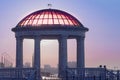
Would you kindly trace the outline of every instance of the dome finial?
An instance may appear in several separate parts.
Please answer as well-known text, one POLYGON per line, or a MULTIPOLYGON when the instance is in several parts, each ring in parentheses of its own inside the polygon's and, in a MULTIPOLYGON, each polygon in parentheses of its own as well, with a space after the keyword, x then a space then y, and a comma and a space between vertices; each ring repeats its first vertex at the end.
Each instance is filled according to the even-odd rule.
POLYGON ((52 6, 53 5, 49 3, 48 6, 50 10, 52 6))

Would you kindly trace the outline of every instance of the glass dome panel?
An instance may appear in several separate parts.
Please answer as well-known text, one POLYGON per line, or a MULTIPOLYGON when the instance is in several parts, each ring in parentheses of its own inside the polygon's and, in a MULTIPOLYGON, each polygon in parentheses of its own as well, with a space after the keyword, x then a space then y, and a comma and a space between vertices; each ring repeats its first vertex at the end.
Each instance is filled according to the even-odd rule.
POLYGON ((45 25, 54 25, 55 24, 60 25, 64 26, 62 25, 67 26, 82 26, 82 24, 74 17, 68 13, 60 10, 52 9, 43 9, 45 10, 40 10, 33 13, 29 15, 19 22, 17 26, 23 27, 30 26, 31 27, 45 25))

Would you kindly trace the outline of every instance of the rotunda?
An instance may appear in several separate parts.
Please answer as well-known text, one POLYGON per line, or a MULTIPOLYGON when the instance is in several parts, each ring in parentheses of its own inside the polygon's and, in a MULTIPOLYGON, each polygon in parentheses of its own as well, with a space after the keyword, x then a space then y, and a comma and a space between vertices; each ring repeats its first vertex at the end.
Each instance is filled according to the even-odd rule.
POLYGON ((16 42, 16 67, 21 68, 23 67, 23 41, 25 38, 30 39, 34 39, 34 63, 33 67, 38 69, 39 71, 40 69, 40 41, 43 39, 58 39, 59 45, 59 60, 58 64, 59 76, 62 77, 66 75, 65 72, 67 68, 67 39, 76 39, 77 45, 77 68, 83 68, 85 67, 84 54, 84 44, 85 32, 88 31, 88 28, 84 27, 80 22, 80 21, 70 14, 64 11, 55 9, 44 9, 32 13, 27 16, 20 21, 15 28, 12 29, 13 32, 15 32, 16 42))

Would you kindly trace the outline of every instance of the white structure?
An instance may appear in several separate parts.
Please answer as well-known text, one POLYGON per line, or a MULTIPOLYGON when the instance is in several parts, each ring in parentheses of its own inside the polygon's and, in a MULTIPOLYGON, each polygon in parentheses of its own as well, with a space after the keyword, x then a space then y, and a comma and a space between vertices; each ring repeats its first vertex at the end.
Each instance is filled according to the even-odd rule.
POLYGON ((59 77, 65 77, 66 73, 67 65, 67 39, 71 39, 72 38, 76 39, 77 43, 77 68, 83 68, 85 67, 84 54, 84 44, 85 32, 88 31, 88 28, 85 28, 76 18, 69 14, 63 11, 54 9, 43 9, 45 10, 41 10, 34 12, 26 17, 18 23, 18 25, 14 28, 11 30, 15 32, 16 42, 16 67, 21 68, 23 67, 23 41, 25 38, 30 39, 34 39, 34 68, 36 68, 40 74, 39 70, 40 72, 40 44, 42 39, 58 39, 59 45, 59 61, 58 65, 59 69, 59 77))

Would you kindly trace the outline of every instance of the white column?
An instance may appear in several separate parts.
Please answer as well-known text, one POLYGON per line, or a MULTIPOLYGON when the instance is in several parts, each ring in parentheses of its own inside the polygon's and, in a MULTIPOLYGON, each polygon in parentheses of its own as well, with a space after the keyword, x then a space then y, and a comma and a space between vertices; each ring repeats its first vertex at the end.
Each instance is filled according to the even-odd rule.
POLYGON ((85 58, 84 53, 84 37, 77 37, 77 68, 84 68, 85 67, 85 63, 84 56, 85 58))
POLYGON ((59 40, 59 67, 58 65, 59 69, 59 77, 64 77, 66 75, 67 61, 67 36, 62 35, 59 40))
POLYGON ((36 75, 36 80, 41 80, 41 69, 40 65, 41 67, 40 62, 40 37, 35 37, 34 50, 34 65, 33 66, 36 70, 36 74, 35 77, 36 75))
POLYGON ((40 37, 35 37, 34 48, 34 63, 33 67, 36 68, 40 68, 40 37))
POLYGON ((23 67, 23 38, 19 37, 16 37, 16 67, 21 68, 23 67))
POLYGON ((85 60, 84 56, 85 58, 84 53, 84 37, 79 36, 78 38, 77 36, 77 70, 78 68, 77 73, 78 73, 78 77, 82 79, 80 80, 84 80, 85 74, 85 60))

